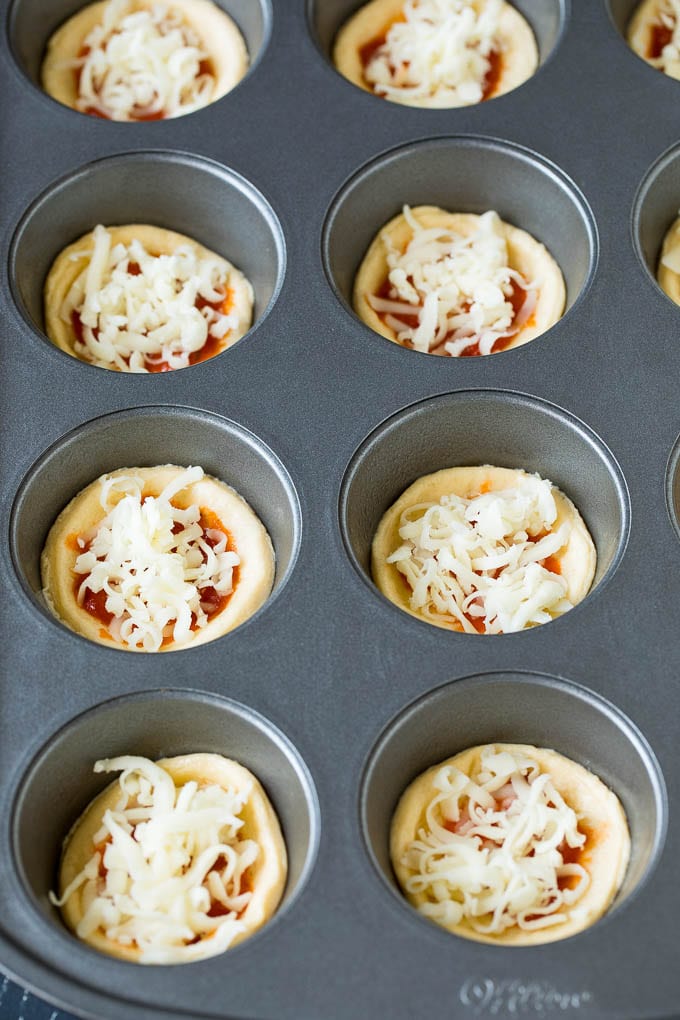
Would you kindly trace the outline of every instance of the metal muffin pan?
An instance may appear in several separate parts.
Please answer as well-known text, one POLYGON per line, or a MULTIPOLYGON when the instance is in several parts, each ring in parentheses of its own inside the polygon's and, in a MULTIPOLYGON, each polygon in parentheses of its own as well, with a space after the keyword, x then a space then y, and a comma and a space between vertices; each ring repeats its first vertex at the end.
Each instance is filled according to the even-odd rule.
POLYGON ((329 64, 332 36, 356 4, 349 0, 227 2, 257 59, 238 87, 206 110, 167 123, 111 124, 76 114, 43 95, 35 85, 41 49, 51 30, 79 4, 0 0, 3 96, 0 369, 3 401, 0 574, 5 595, 0 630, 0 900, 0 961, 5 972, 60 1007, 87 1018, 270 1020, 370 1017, 572 1015, 592 1020, 655 1020, 680 1010, 678 857, 680 850, 676 607, 680 601, 678 438, 680 434, 680 313, 651 278, 662 237, 680 207, 678 84, 653 71, 624 46, 620 32, 634 5, 612 0, 518 3, 537 34, 542 64, 532 79, 498 100, 462 110, 420 111, 391 105, 349 85, 329 64), (258 770, 282 817, 293 867, 283 909, 259 935, 222 956, 180 968, 137 967, 100 956, 70 937, 46 899, 61 838, 96 787, 88 764, 114 750, 170 753, 219 747, 258 770), (388 818, 400 787, 422 768, 476 740, 516 738, 550 744, 600 773, 624 800, 635 852, 621 896, 605 919, 571 939, 536 948, 512 949, 466 942, 423 922, 395 893, 384 852, 388 818), (165 656, 135 655, 91 644, 53 621, 41 605, 37 560, 50 519, 84 483, 134 456, 138 463, 195 461, 243 491, 270 528, 279 560, 275 596, 244 626, 208 645, 165 656), (387 504, 418 475, 446 463, 447 454, 470 463, 492 460, 544 473, 573 498, 593 532, 599 556, 598 585, 581 606, 547 627, 494 638, 452 634, 419 623, 379 597, 366 572, 371 531, 387 504), (493 358, 455 360, 419 357, 375 336, 349 309, 350 281, 371 235, 407 201, 478 210, 489 205, 551 247, 567 278, 569 313, 537 341, 493 358), (190 234, 251 274, 257 295, 255 325, 236 347, 187 371, 135 377, 93 370, 44 341, 40 293, 47 267, 60 248, 105 219, 122 222, 143 218, 190 234))

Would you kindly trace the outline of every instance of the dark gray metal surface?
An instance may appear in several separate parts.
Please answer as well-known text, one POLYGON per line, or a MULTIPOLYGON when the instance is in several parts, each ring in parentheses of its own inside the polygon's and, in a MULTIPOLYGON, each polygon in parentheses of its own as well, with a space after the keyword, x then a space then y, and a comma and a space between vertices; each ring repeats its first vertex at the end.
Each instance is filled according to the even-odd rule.
MULTIPOLYGON (((144 125, 111 124, 78 115, 49 100, 32 83, 47 34, 79 3, 1 0, 0 93, 3 102, 0 332, 2 408, 0 695, 0 961, 5 971, 60 1007, 85 1017, 265 1020, 566 1015, 592 1020, 650 1020, 680 1012, 680 916, 678 784, 680 543, 671 516, 680 504, 675 446, 680 430, 680 310, 661 293, 651 276, 664 231, 680 209, 680 147, 656 163, 680 139, 679 84, 653 71, 628 50, 621 37, 633 0, 525 0, 518 4, 537 30, 543 66, 525 86, 497 100, 463 110, 421 111, 391 105, 351 87, 327 63, 329 43, 353 0, 224 0, 260 55, 247 79, 218 103, 187 118, 144 125), (70 937, 44 899, 61 818, 85 805, 90 778, 76 773, 74 746, 84 759, 99 757, 102 727, 123 753, 135 727, 119 705, 108 730, 102 708, 80 729, 75 717, 119 696, 146 692, 149 746, 163 739, 166 706, 193 690, 237 702, 263 722, 273 747, 281 730, 309 783, 291 808, 272 775, 273 792, 298 863, 282 915, 260 934, 223 956, 181 968, 136 967, 102 957, 70 937), (403 776, 443 750, 439 705, 452 714, 451 744, 480 731, 479 712, 505 726, 502 704, 525 721, 522 739, 550 743, 601 770, 623 799, 631 817, 635 855, 623 902, 591 930, 566 941, 518 951, 466 942, 421 921, 393 892, 383 857, 400 733, 404 732, 403 776), (73 493, 129 451, 166 460, 169 443, 193 456, 197 418, 213 436, 231 436, 238 460, 249 432, 259 453, 250 496, 272 526, 284 583, 256 618, 218 642, 170 655, 134 655, 92 645, 48 619, 37 598, 37 548, 59 491, 73 493), (365 573, 366 537, 396 492, 455 449, 472 459, 471 429, 480 431, 480 457, 535 470, 573 490, 597 541, 602 578, 587 601, 551 625, 496 639, 450 634, 401 614, 375 592, 365 573), (40 335, 39 293, 46 265, 81 230, 127 211, 212 242, 238 265, 240 243, 259 283, 256 327, 234 349, 201 366, 165 375, 124 376, 91 368, 60 353, 40 335), (362 246, 405 200, 466 209, 494 208, 553 247, 567 276, 569 312, 548 334, 523 348, 488 358, 453 360, 416 355, 383 341, 358 322, 345 303, 362 246), (71 752, 61 754, 62 727, 69 727, 71 752), (459 703, 471 715, 469 731, 456 715, 459 703), (186 407, 187 438, 176 430, 186 407), (463 438, 455 407, 465 407, 463 438)), ((18 1017, 30 1001, 8 984, 0 1016, 18 1017)), ((224 463, 225 450, 211 448, 203 465, 224 463)))

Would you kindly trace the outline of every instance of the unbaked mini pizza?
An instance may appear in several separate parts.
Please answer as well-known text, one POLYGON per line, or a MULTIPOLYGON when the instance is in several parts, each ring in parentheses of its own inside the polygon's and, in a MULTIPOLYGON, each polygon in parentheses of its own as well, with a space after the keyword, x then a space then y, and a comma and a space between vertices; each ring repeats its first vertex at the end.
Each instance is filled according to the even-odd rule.
POLYGON ((372 572, 376 585, 389 600, 408 613, 438 627, 473 634, 497 634, 514 632, 546 623, 572 609, 589 591, 595 574, 596 550, 583 519, 570 499, 547 480, 524 471, 487 465, 444 469, 416 480, 383 515, 372 543, 372 572))
POLYGON ((593 773, 555 751, 521 744, 491 744, 473 747, 427 770, 413 781, 400 798, 391 826, 391 861, 401 889, 420 914, 453 933, 473 940, 508 945, 533 945, 569 937, 593 924, 610 906, 624 878, 630 854, 630 838, 625 813, 616 795, 593 773))
POLYGON ((253 290, 247 278, 227 260, 182 234, 151 225, 136 224, 106 227, 99 225, 63 250, 51 266, 44 287, 45 328, 49 338, 61 350, 89 364, 118 372, 153 373, 189 367, 219 354, 240 339, 251 326, 253 309, 253 290))
POLYGON ((101 0, 84 7, 65 22, 50 38, 41 72, 42 86, 47 93, 59 102, 80 112, 115 121, 152 121, 184 115, 204 107, 230 91, 246 74, 249 57, 241 33, 225 11, 209 0, 101 0))
POLYGON ((628 25, 627 34, 628 42, 634 52, 652 66, 675 79, 680 79, 680 0, 643 0, 636 10, 628 25))
POLYGON ((404 207, 402 212, 385 225, 371 243, 355 277, 353 303, 355 311, 371 329, 395 343, 418 352, 454 357, 495 354, 525 344, 550 328, 563 315, 566 293, 562 272, 546 248, 530 234, 501 220, 494 210, 481 215, 449 212, 434 206, 404 207))
POLYGON ((79 938, 103 953, 141 964, 189 963, 219 954, 254 933, 273 916, 281 898, 287 875, 287 853, 277 816, 258 779, 242 765, 216 754, 196 753, 157 761, 132 755, 96 761, 95 773, 122 773, 86 809, 65 840, 59 872, 58 895, 50 894, 51 902, 60 908, 65 923, 79 938))
POLYGON ((43 594, 48 607, 65 626, 95 642, 129 651, 170 651, 202 644, 220 637, 249 618, 267 600, 274 578, 274 551, 263 524, 243 498, 223 482, 205 475, 202 468, 167 465, 159 467, 123 468, 97 479, 75 496, 57 518, 49 532, 41 557, 43 594))
POLYGON ((535 72, 538 62, 538 52, 531 28, 514 7, 502 0, 372 0, 349 19, 338 34, 333 51, 334 64, 342 75, 359 87, 395 103, 417 107, 444 108, 468 106, 506 93, 520 85, 535 72))

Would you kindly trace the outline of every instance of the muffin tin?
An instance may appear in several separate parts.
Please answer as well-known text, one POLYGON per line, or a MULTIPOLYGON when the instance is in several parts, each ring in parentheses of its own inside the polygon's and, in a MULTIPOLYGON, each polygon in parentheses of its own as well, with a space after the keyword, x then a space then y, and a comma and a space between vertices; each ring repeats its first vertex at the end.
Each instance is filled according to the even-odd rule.
MULTIPOLYGON (((290 1018, 549 1016, 646 1020, 676 1014, 680 1007, 678 854, 678 642, 674 620, 680 597, 680 312, 654 283, 654 268, 664 233, 680 209, 680 133, 676 111, 680 86, 637 59, 621 39, 633 0, 522 0, 516 4, 537 33, 542 66, 520 89, 476 107, 426 112, 389 104, 350 85, 328 63, 332 39, 356 0, 218 0, 240 25, 254 59, 247 78, 216 104, 182 119, 148 124, 111 124, 64 109, 37 88, 40 56, 50 32, 79 6, 78 0, 4 0, 0 89, 3 96, 0 338, 3 404, 0 574, 3 585, 0 772, 0 960, 6 973, 58 1006, 88 1018, 282 1020, 290 1018), (129 752, 168 755, 192 750, 220 751, 240 759, 262 779, 282 820, 292 866, 283 906, 267 928, 223 956, 179 968, 137 967, 98 955, 71 937, 48 902, 62 837, 103 781, 89 770, 98 756, 129 752), (389 818, 401 790, 420 770, 476 742, 498 739, 547 745, 593 768, 621 797, 631 825, 633 858, 619 898, 603 921, 565 942, 516 950, 467 942, 424 922, 397 893, 387 854, 389 818), (105 470, 168 461, 199 464, 246 495, 270 530, 278 559, 273 596, 246 625, 210 644, 164 656, 134 655, 90 644, 50 618, 40 597, 39 554, 50 523, 70 497, 105 470), (487 462, 540 472, 576 502, 598 546, 598 575, 591 595, 566 616, 535 630, 487 638, 444 632, 401 613, 378 593, 368 573, 369 540, 382 513, 414 478, 439 467, 487 462), (522 348, 485 358, 439 359, 401 349, 366 329, 350 308, 352 276, 372 236, 406 201, 477 213, 491 207, 544 242, 559 261, 568 286, 567 313, 548 333, 522 348), (229 258, 250 276, 256 291, 255 325, 232 350, 195 367, 153 377, 121 375, 87 366, 55 349, 44 336, 40 288, 57 251, 97 223, 137 220, 180 230, 229 258)), ((2 995, 25 1011, 29 997, 2 995)))

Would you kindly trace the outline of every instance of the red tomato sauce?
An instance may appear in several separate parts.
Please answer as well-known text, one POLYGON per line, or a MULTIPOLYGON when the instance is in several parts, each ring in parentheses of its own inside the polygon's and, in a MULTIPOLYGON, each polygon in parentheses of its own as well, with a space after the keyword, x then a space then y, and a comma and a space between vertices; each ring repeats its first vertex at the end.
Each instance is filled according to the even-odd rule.
POLYGON ((649 59, 658 59, 661 55, 663 48, 672 41, 673 35, 673 28, 670 28, 663 24, 658 23, 651 26, 647 55, 649 59))

